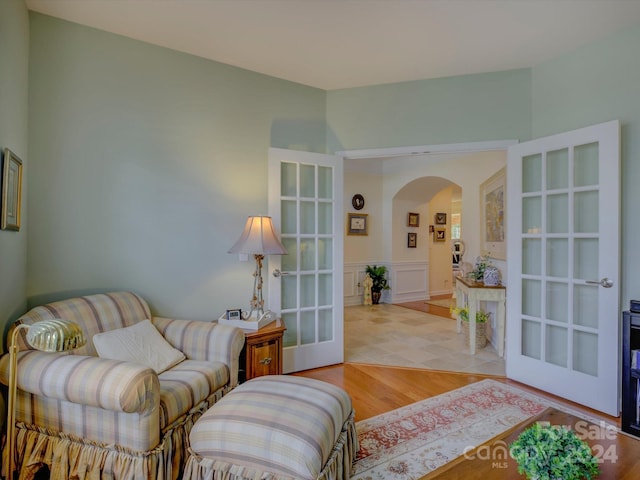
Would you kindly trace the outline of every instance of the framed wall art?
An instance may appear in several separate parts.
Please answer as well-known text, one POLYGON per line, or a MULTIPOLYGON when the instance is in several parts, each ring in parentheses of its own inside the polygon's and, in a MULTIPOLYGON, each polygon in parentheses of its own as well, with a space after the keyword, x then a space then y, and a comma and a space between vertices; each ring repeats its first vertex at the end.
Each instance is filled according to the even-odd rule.
POLYGON ((441 227, 437 227, 435 228, 434 237, 434 242, 445 242, 446 240, 446 228, 441 227))
POLYGON ((483 254, 486 254, 495 259, 506 260, 506 168, 503 168, 480 185, 481 231, 481 250, 483 254))
POLYGON ((347 232, 348 235, 368 235, 368 229, 367 231, 368 223, 368 214, 352 213, 348 213, 347 232))
POLYGON ((408 215, 407 222, 407 226, 412 227, 419 227, 419 213, 409 212, 408 215))
POLYGON ((5 148, 3 154, 2 177, 2 192, 0 220, 0 229, 19 231, 20 227, 22 172, 22 162, 10 149, 5 148))
POLYGON ((410 232, 408 234, 408 240, 407 244, 408 248, 417 248, 417 233, 411 232, 410 232))
POLYGON ((447 221, 447 214, 445 213, 440 213, 440 212, 435 214, 435 224, 438 225, 446 225, 447 221))

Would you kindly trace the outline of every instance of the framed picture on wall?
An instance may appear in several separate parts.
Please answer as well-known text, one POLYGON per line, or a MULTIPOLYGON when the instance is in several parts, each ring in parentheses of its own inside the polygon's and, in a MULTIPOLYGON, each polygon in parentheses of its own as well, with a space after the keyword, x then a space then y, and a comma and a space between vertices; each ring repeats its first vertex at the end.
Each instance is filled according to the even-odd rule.
POLYGON ((347 232, 348 235, 368 235, 367 225, 368 221, 368 215, 359 213, 348 213, 347 232))
POLYGON ((418 227, 419 225, 419 215, 420 214, 412 212, 408 212, 407 226, 412 227, 418 227))
POLYGON ((506 170, 504 167, 480 185, 481 233, 481 250, 483 254, 487 254, 492 258, 506 260, 506 170))
POLYGON ((434 241, 437 242, 445 242, 446 240, 446 228, 438 227, 436 227, 435 230, 434 237, 434 241))
POLYGON ((446 225, 447 221, 447 214, 445 213, 436 213, 435 216, 435 224, 440 225, 446 225))
POLYGON ((417 233, 411 232, 410 232, 408 234, 408 240, 407 244, 408 248, 417 248, 417 233))
POLYGON ((2 180, 1 189, 2 193, 1 206, 0 229, 19 231, 20 227, 21 203, 22 162, 10 149, 5 148, 3 153, 2 176, 2 180))

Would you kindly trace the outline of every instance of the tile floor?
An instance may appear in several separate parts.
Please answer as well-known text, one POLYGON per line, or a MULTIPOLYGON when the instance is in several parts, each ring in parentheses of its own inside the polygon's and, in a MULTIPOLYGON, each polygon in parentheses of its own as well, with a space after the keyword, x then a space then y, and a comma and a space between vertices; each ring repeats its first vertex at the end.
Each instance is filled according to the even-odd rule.
POLYGON ((498 375, 505 375, 505 364, 490 344, 473 355, 464 347, 463 333, 457 334, 455 320, 442 317, 390 304, 382 304, 370 306, 352 306, 344 308, 345 340, 345 362, 356 362, 430 369, 498 375))

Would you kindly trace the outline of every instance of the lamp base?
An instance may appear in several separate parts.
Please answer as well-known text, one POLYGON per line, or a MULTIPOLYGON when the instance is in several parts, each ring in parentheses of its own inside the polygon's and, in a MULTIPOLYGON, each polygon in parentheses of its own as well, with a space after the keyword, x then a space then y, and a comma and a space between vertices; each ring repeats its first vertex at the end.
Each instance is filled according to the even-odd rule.
POLYGON ((260 318, 255 311, 248 319, 236 320, 238 319, 228 320, 224 314, 218 319, 218 323, 222 325, 227 325, 250 331, 256 331, 270 323, 276 318, 275 314, 271 311, 266 311, 260 318))

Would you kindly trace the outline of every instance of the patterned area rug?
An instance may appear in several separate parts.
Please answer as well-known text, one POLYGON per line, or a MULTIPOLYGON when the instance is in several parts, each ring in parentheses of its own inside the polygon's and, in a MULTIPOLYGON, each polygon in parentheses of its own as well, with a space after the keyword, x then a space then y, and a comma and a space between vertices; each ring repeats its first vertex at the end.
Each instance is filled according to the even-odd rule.
POLYGON ((488 379, 410 405, 357 423, 357 427, 360 444, 360 449, 357 455, 353 479, 368 480, 411 480, 419 478, 463 454, 466 448, 477 446, 538 413, 555 403, 508 385, 488 379))

